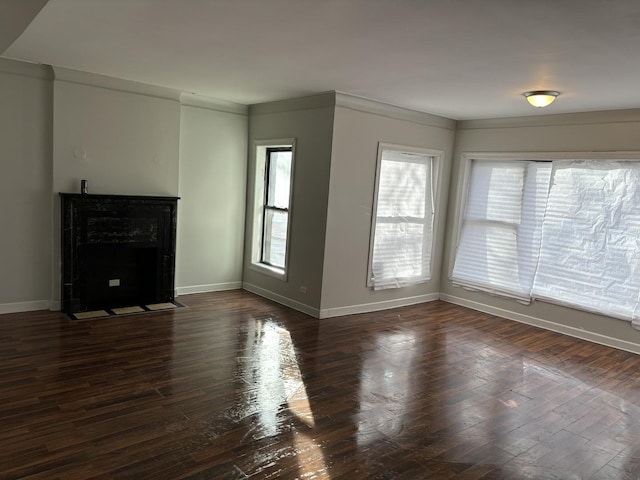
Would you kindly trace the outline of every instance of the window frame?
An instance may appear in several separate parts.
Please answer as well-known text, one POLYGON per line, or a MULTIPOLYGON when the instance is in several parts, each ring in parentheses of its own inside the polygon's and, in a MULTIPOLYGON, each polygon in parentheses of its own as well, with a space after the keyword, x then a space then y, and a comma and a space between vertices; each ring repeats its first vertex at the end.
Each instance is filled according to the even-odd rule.
POLYGON ((253 194, 252 203, 248 206, 251 210, 250 231, 250 260, 248 268, 283 281, 287 280, 289 261, 291 234, 291 229, 293 214, 293 197, 295 173, 295 161, 296 153, 295 138, 286 138, 284 139, 276 139, 254 140, 252 149, 253 163, 253 194), (263 261, 264 235, 266 226, 265 217, 267 209, 274 209, 281 211, 278 207, 267 208, 268 190, 269 162, 267 156, 268 150, 273 151, 291 151, 291 164, 289 192, 289 204, 286 210, 288 215, 284 262, 284 269, 263 261))
POLYGON ((267 212, 270 211, 278 212, 287 214, 287 230, 289 225, 289 207, 291 203, 291 188, 289 194, 289 204, 286 208, 278 207, 274 204, 270 204, 269 197, 271 178, 271 166, 272 158, 270 154, 280 152, 291 152, 292 156, 292 160, 291 164, 293 165, 293 151, 291 146, 287 147, 267 147, 264 174, 264 191, 263 210, 260 255, 260 263, 268 266, 272 268, 285 269, 287 264, 288 238, 288 231, 285 243, 285 265, 282 267, 273 264, 265 259, 265 248, 267 228, 267 212))
POLYGON ((415 284, 429 283, 433 278, 434 263, 432 254, 435 250, 436 236, 436 226, 439 215, 438 188, 440 184, 441 165, 444 157, 444 151, 440 150, 423 147, 417 147, 384 142, 379 142, 378 146, 376 164, 375 178, 370 225, 370 236, 368 255, 366 284, 367 288, 374 289, 375 285, 373 278, 373 263, 375 236, 377 221, 378 200, 380 180, 380 175, 382 164, 382 155, 385 150, 390 150, 402 153, 412 153, 431 156, 431 175, 430 182, 432 207, 431 222, 431 244, 423 246, 430 248, 430 257, 428 279, 414 283, 409 279, 409 285, 403 285, 399 288, 415 284))

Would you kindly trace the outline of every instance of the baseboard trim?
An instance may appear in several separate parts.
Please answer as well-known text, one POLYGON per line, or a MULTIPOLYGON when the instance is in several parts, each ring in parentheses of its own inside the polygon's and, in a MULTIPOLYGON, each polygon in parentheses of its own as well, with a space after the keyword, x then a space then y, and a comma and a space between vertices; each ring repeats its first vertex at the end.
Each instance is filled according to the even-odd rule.
POLYGON ((0 314, 15 313, 42 310, 46 310, 50 309, 50 300, 39 300, 37 301, 32 301, 0 304, 0 314))
POLYGON ((233 290, 242 288, 242 281, 236 281, 234 282, 228 282, 213 284, 196 285, 192 286, 177 287, 175 291, 177 296, 201 293, 205 293, 219 291, 233 290))
POLYGON ((412 305, 434 301, 440 299, 440 293, 428 294, 397 299, 377 302, 325 309, 320 310, 320 318, 322 319, 348 315, 366 313, 402 307, 412 305))
POLYGON ((245 290, 296 310, 311 316, 315 318, 319 318, 320 310, 284 296, 278 294, 253 284, 245 282, 243 282, 242 287, 245 290))
POLYGON ((446 302, 458 305, 511 320, 567 335, 584 340, 637 354, 640 354, 640 345, 635 343, 604 335, 560 324, 539 318, 506 310, 482 303, 469 300, 455 296, 446 294, 440 294, 440 299, 446 302))

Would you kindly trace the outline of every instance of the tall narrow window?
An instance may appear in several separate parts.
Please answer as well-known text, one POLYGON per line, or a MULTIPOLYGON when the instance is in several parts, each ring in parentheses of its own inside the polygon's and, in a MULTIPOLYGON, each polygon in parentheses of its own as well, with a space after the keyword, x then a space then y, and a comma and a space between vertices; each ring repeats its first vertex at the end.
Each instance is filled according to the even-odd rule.
POLYGON ((265 195, 263 211, 263 229, 260 262, 281 269, 285 268, 287 244, 287 235, 289 218, 290 186, 292 159, 292 148, 288 147, 266 148, 265 188, 264 189, 265 195))
POLYGON ((251 249, 251 259, 250 268, 286 281, 291 217, 292 187, 293 177, 295 145, 295 139, 283 139, 281 140, 255 140, 255 164, 253 200, 249 207, 252 218, 251 249))
POLYGON ((378 155, 378 166, 373 215, 368 281, 367 285, 375 289, 394 288, 430 281, 431 276, 431 254, 433 239, 433 220, 434 216, 433 193, 433 171, 435 158, 443 153, 436 151, 380 144, 378 155))

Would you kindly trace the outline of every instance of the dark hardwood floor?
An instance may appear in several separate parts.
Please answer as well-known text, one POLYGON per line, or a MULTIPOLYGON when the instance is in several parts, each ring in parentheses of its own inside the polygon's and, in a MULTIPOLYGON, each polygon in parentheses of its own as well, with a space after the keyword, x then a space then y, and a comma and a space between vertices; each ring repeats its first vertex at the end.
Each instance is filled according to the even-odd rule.
POLYGON ((441 302, 319 321, 243 291, 179 297, 188 308, 167 312, 74 322, 55 312, 0 315, 0 478, 5 479, 450 479, 634 479, 640 478, 640 357, 441 302))

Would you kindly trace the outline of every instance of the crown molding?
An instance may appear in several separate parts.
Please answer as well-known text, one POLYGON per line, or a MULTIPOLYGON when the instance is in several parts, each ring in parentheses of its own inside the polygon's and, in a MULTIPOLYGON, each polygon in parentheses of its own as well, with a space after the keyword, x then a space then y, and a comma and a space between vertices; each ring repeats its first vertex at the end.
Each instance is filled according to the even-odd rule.
POLYGON ((249 111, 249 106, 201 95, 183 92, 180 96, 180 101, 182 105, 218 111, 228 113, 247 115, 249 111))
POLYGON ((269 114, 311 109, 331 107, 335 107, 335 92, 324 92, 318 94, 275 101, 249 105, 249 115, 258 115, 269 114))
POLYGON ((180 92, 172 89, 112 77, 55 66, 52 66, 56 81, 91 86, 129 93, 176 101, 180 101, 180 92))
POLYGON ((250 105, 249 110, 249 115, 258 115, 331 107, 339 107, 405 121, 451 130, 455 130, 456 124, 455 120, 388 104, 342 92, 332 91, 308 96, 250 105))
POLYGON ((0 57, 0 72, 16 75, 47 80, 53 80, 54 76, 52 68, 50 66, 16 60, 4 57, 0 57))
POLYGON ((582 125, 589 125, 613 123, 629 123, 640 122, 640 109, 627 109, 623 110, 612 110, 546 115, 542 115, 488 119, 464 120, 458 122, 457 126, 458 130, 467 130, 501 128, 540 127, 582 125))
POLYGON ((452 119, 393 105, 378 101, 341 92, 336 92, 336 106, 346 108, 357 111, 383 116, 389 118, 406 121, 449 130, 455 130, 456 126, 456 121, 452 119))

